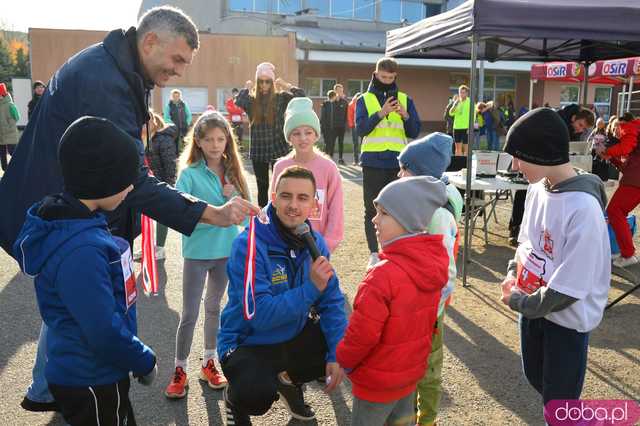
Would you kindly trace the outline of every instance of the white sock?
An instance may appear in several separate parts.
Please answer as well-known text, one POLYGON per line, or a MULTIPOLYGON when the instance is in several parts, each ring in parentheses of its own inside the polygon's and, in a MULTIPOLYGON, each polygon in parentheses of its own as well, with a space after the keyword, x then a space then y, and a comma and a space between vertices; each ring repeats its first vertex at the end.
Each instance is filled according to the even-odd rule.
POLYGON ((204 350, 202 366, 205 368, 209 360, 214 360, 214 364, 216 362, 217 358, 217 353, 216 349, 206 349, 204 350))
POLYGON ((175 368, 181 367, 186 373, 188 365, 188 360, 178 360, 176 357, 175 362, 175 368))

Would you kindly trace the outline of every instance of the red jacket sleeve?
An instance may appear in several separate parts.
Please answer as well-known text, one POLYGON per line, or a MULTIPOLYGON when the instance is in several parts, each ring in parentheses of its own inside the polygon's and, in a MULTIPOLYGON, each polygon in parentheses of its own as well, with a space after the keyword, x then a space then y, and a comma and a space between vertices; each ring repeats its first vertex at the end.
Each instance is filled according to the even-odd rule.
POLYGON ((354 128, 355 126, 355 110, 357 101, 353 100, 349 103, 347 111, 347 119, 349 128, 354 128))
POLYGON ((619 143, 608 148, 603 154, 613 157, 620 157, 625 156, 633 152, 637 145, 640 131, 640 120, 634 120, 630 122, 620 122, 620 141, 619 143))
POLYGON ((360 285, 354 303, 354 308, 347 328, 344 337, 337 346, 337 361, 343 368, 354 369, 361 363, 378 343, 381 337, 383 329, 389 315, 389 306, 391 294, 386 274, 382 273, 378 270, 368 275, 360 285))

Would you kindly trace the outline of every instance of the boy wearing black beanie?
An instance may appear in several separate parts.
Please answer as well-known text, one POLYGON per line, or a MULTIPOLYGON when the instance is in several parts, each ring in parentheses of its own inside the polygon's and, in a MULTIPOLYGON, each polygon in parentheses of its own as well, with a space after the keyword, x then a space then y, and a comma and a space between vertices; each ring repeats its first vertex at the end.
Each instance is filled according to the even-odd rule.
POLYGON ((610 251, 608 233, 604 215, 606 197, 602 183, 598 177, 590 174, 577 174, 569 162, 569 135, 567 127, 558 114, 548 108, 538 108, 524 115, 513 124, 507 135, 505 150, 513 156, 513 170, 521 170, 530 183, 526 199, 524 216, 520 230, 515 258, 509 262, 508 274, 502 284, 502 302, 521 314, 520 328, 523 368, 527 380, 541 394, 545 407, 546 423, 555 424, 553 404, 546 405, 553 400, 579 399, 585 377, 589 333, 601 322, 610 284, 610 251))
POLYGON ((157 370, 155 353, 137 338, 136 311, 136 281, 133 273, 130 247, 127 241, 110 233, 105 217, 99 210, 108 211, 115 210, 132 189, 140 166, 138 148, 133 138, 106 119, 85 116, 72 123, 62 136, 58 151, 59 162, 64 180, 64 192, 46 197, 29 209, 24 226, 13 248, 23 272, 34 277, 38 305, 44 322, 43 331, 47 337, 47 360, 45 375, 58 409, 70 425, 136 425, 128 396, 130 371, 145 385, 152 382, 157 370))

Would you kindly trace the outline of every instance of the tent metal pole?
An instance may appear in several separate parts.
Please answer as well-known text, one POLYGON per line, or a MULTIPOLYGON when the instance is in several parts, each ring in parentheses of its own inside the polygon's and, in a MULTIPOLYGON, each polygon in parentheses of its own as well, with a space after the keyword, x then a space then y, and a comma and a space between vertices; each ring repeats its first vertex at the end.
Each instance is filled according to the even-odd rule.
POLYGON ((477 35, 472 33, 471 42, 471 61, 470 84, 470 108, 468 134, 467 157, 466 161, 467 167, 465 195, 464 247, 463 251, 462 274, 463 287, 467 287, 467 271, 470 258, 470 244, 472 237, 469 231, 469 226, 471 211, 471 201, 472 193, 470 189, 472 180, 472 161, 474 137, 475 106, 477 97, 476 76, 477 78, 476 67, 478 44, 477 35))
POLYGON ((532 110, 533 98, 533 93, 535 80, 530 79, 529 97, 528 110, 530 111, 532 110))
POLYGON ((622 92, 618 94, 618 97, 617 114, 619 118, 622 114, 624 110, 627 88, 627 84, 624 84, 623 87, 622 92))
POLYGON ((483 102, 485 101, 484 96, 484 60, 480 60, 479 63, 478 89, 478 94, 477 101, 479 102, 483 102))
POLYGON ((629 80, 629 88, 627 100, 627 104, 626 111, 628 112, 630 111, 632 94, 633 90, 634 80, 634 76, 631 76, 629 80))
POLYGON ((581 105, 584 107, 588 106, 587 105, 588 83, 589 77, 588 79, 588 74, 587 70, 589 66, 589 62, 585 62, 584 65, 584 78, 583 83, 582 100, 581 105))

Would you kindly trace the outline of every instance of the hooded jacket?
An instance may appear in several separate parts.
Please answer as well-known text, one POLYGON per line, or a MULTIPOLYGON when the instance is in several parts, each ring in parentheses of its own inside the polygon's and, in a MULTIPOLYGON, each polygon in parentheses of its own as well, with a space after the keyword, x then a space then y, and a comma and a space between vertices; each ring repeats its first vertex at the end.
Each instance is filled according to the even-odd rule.
POLYGON ((370 271, 360 285, 354 302, 353 311, 344 338, 337 347, 337 358, 341 366, 351 370, 349 377, 352 383, 353 394, 362 400, 384 403, 400 399, 413 392, 418 381, 424 376, 430 351, 442 288, 447 283, 449 258, 443 243, 443 236, 422 234, 399 239, 384 247, 380 254, 381 261, 370 271))
MULTIPOLYGON (((310 279, 311 256, 307 248, 299 250, 291 249, 282 237, 275 224, 275 211, 270 203, 265 209, 270 219, 269 224, 263 224, 256 220, 255 225, 256 254, 255 263, 255 317, 246 321, 243 315, 243 304, 245 265, 247 251, 248 229, 241 233, 234 241, 227 267, 229 280, 227 304, 222 312, 217 344, 218 355, 221 360, 240 346, 268 345, 281 343, 292 339, 300 333, 309 319, 309 314, 312 308, 320 315, 320 326, 326 340, 328 351, 326 358, 327 362, 335 362, 335 352, 338 341, 342 338, 346 325, 346 318, 344 310, 344 298, 335 274, 330 280, 326 289, 321 294, 310 279)), ((331 255, 321 234, 313 231, 314 238, 321 254, 327 258, 331 255)))
POLYGON ((34 277, 37 300, 41 315, 48 328, 46 378, 49 383, 65 386, 85 386, 110 384, 122 380, 131 372, 137 375, 147 375, 155 366, 155 354, 137 336, 135 302, 127 310, 122 254, 130 255, 128 243, 122 239, 110 235, 104 215, 92 213, 77 200, 66 194, 47 197, 30 208, 23 228, 16 241, 15 249, 22 272, 34 277))
POLYGON ((140 232, 140 212, 183 234, 190 234, 198 222, 206 206, 203 202, 188 198, 150 176, 143 162, 144 148, 140 140, 142 127, 148 120, 148 96, 153 84, 144 80, 135 42, 136 38, 135 27, 126 31, 114 30, 107 35, 103 42, 90 46, 69 59, 53 76, 28 123, 8 169, 0 182, 0 198, 9 208, 0 209, 0 245, 9 253, 24 222, 27 209, 47 195, 62 192, 63 182, 57 155, 59 141, 66 128, 74 121, 84 115, 90 115, 107 118, 138 141, 140 160, 140 171, 133 190, 117 210, 107 213, 107 221, 113 234, 122 237, 131 242, 140 232))
POLYGON ((620 122, 620 142, 607 148, 604 154, 612 157, 611 162, 617 166, 622 172, 622 177, 619 184, 629 186, 640 187, 640 150, 636 149, 640 138, 640 118, 629 122, 620 122))
MULTIPOLYGON (((364 137, 371 133, 381 120, 377 113, 369 116, 363 95, 357 100, 356 109, 356 131, 360 137, 364 137)), ((382 152, 362 152, 360 158, 362 166, 369 167, 392 169, 397 169, 398 165, 397 158, 398 152, 392 151, 384 151, 382 152)), ((367 91, 373 93, 382 107, 388 98, 392 96, 397 98, 398 89, 395 81, 390 85, 384 85, 378 81, 373 74, 367 91)), ((417 138, 420 132, 421 125, 419 117, 413 101, 410 97, 407 97, 407 110, 409 117, 404 123, 405 134, 407 138, 417 138)))

